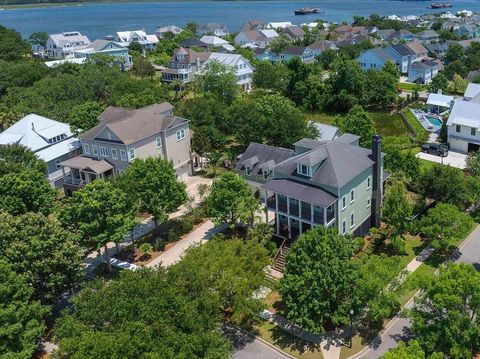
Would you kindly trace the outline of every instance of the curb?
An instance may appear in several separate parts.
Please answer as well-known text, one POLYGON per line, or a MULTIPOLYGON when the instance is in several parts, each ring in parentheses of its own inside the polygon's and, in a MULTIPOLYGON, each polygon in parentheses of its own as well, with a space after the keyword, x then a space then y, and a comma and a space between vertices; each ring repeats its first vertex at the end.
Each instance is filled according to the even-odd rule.
MULTIPOLYGON (((394 318, 388 322, 386 326, 378 333, 378 336, 382 336, 386 330, 390 328, 399 318, 400 313, 416 298, 420 291, 419 289, 406 304, 402 307, 394 318)), ((450 258, 445 261, 448 262, 453 255, 465 246, 469 242, 473 239, 475 234, 480 231, 480 225, 477 225, 467 237, 460 244, 457 249, 450 257, 450 258)), ((370 345, 374 342, 370 342, 370 343, 357 353, 347 358, 348 359, 359 359, 361 356, 363 354, 370 349, 370 345)), ((438 268, 437 270, 435 273, 438 273, 438 268)))
POLYGON ((270 343, 262 338, 255 335, 243 329, 234 326, 231 327, 234 328, 239 331, 259 341, 278 352, 279 353, 287 358, 292 359, 299 359, 289 354, 288 354, 279 348, 270 343))

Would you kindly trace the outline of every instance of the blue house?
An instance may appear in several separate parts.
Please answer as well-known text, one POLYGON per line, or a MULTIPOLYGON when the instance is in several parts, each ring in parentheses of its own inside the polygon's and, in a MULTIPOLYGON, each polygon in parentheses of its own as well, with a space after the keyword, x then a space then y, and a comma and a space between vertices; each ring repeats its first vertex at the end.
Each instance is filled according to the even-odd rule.
POLYGON ((254 56, 256 60, 261 60, 272 61, 271 58, 271 54, 273 54, 274 55, 272 51, 266 48, 254 48, 253 53, 254 51, 254 56))
MULTIPOLYGON (((272 62, 283 62, 281 63, 287 62, 295 58, 300 58, 301 62, 308 63, 314 61, 315 54, 308 47, 300 46, 290 46, 281 52, 277 55, 271 58, 272 62)), ((275 54, 272 52, 273 56, 275 54)))
POLYGON ((437 61, 427 60, 425 61, 416 61, 411 64, 408 70, 408 82, 416 83, 429 84, 432 80, 438 73, 439 67, 437 61))
POLYGON ((477 25, 473 24, 463 24, 459 26, 454 28, 453 32, 458 35, 461 36, 465 36, 469 38, 480 36, 480 29, 477 25))
POLYGON ((356 60, 365 71, 372 69, 379 69, 383 67, 386 62, 391 61, 395 62, 395 60, 384 48, 378 47, 376 48, 370 49, 362 52, 356 60))
POLYGON ((399 30, 390 34, 390 36, 386 39, 389 41, 400 41, 402 40, 409 41, 413 39, 415 35, 411 32, 407 30, 399 30))
POLYGON ((411 63, 415 60, 416 56, 415 52, 407 46, 403 44, 394 44, 389 46, 385 49, 393 58, 395 62, 399 67, 401 73, 406 74, 411 63))
POLYGON ((113 41, 98 39, 91 43, 86 47, 82 49, 75 51, 75 58, 88 58, 96 54, 100 54, 109 55, 115 57, 118 61, 119 66, 124 70, 130 69, 133 65, 133 60, 131 54, 130 56, 128 48, 122 46, 118 43, 113 41))

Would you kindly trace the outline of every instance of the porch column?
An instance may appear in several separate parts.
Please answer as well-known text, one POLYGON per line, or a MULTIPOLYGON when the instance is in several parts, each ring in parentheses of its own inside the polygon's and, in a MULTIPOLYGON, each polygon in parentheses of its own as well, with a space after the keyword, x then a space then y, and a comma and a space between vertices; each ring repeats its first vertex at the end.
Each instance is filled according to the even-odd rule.
POLYGON ((291 231, 291 220, 289 216, 287 217, 288 229, 288 235, 289 239, 292 238, 291 231))
POLYGON ((268 214, 268 195, 267 190, 264 190, 264 195, 265 211, 265 218, 267 225, 269 221, 268 214))
POLYGON ((275 214, 276 228, 276 233, 279 234, 280 230, 279 215, 278 213, 275 214))
POLYGON ((63 166, 61 168, 64 181, 65 181, 65 170, 63 166))
POLYGON ((323 214, 324 220, 324 225, 326 228, 327 222, 327 208, 324 208, 323 214))
POLYGON ((311 209, 311 222, 314 223, 314 207, 312 203, 310 203, 311 209))
MULTIPOLYGON (((286 196, 287 200, 287 213, 290 214, 290 197, 288 196, 286 196)), ((290 225, 289 226, 290 228, 290 225)))

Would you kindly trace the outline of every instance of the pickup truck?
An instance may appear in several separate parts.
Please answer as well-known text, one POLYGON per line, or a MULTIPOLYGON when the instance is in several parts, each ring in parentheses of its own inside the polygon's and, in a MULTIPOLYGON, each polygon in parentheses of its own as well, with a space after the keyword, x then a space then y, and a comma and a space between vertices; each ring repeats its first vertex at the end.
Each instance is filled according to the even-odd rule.
POLYGON ((448 156, 448 147, 444 145, 440 144, 432 143, 422 144, 422 152, 437 155, 441 157, 445 157, 448 156))

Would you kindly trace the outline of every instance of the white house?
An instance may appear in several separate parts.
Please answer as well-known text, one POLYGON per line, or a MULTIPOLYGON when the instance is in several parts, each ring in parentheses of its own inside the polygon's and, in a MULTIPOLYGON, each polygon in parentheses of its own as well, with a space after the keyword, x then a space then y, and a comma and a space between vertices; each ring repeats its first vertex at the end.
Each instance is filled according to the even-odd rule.
POLYGON ((294 25, 290 22, 271 22, 267 24, 266 28, 271 29, 284 29, 292 26, 294 25))
POLYGON ((216 36, 224 36, 229 34, 229 32, 228 28, 223 25, 216 23, 207 23, 198 27, 197 31, 201 34, 212 34, 216 36))
POLYGON ((236 35, 234 40, 235 44, 243 46, 248 45, 255 45, 256 47, 265 48, 277 37, 279 36, 275 30, 271 29, 267 29, 265 30, 255 30, 241 31, 236 35))
POLYGON ((46 45, 46 53, 49 58, 61 59, 74 56, 74 51, 84 48, 90 44, 90 40, 79 32, 75 31, 73 32, 67 32, 59 34, 53 34, 49 35, 46 45))
POLYGON ((216 61, 226 66, 234 68, 235 72, 237 76, 237 84, 242 87, 243 91, 249 91, 252 87, 252 81, 254 69, 247 59, 242 56, 237 54, 218 53, 214 52, 210 54, 209 58, 206 63, 206 64, 212 61, 216 61))
POLYGON ((428 97, 426 102, 429 112, 440 114, 444 113, 444 112, 449 110, 453 102, 454 98, 455 97, 451 96, 444 95, 440 93, 430 93, 428 97))
POLYGON ((34 114, 29 114, 18 121, 13 125, 0 134, 0 145, 4 145, 17 143, 26 147, 32 151, 41 159, 47 163, 47 171, 48 179, 52 186, 60 186, 63 176, 59 164, 63 161, 68 159, 79 153, 80 145, 80 141, 73 136, 69 125, 34 114))
POLYGON ((448 129, 448 141, 452 150, 467 153, 473 151, 478 151, 480 148, 480 85, 470 83, 464 95, 464 100, 455 100, 447 123, 448 129))
POLYGON ((149 50, 154 50, 156 47, 159 41, 158 37, 155 35, 149 35, 143 30, 136 30, 132 31, 127 31, 117 32, 115 36, 115 42, 119 43, 122 47, 127 47, 133 42, 139 43, 142 47, 144 51, 149 50))
POLYGON ((228 41, 224 40, 221 38, 217 36, 209 35, 205 35, 201 37, 200 40, 202 42, 208 46, 208 48, 215 47, 220 47, 228 44, 228 41))
POLYGON ((180 34, 183 31, 182 28, 178 27, 174 25, 168 25, 170 26, 159 27, 156 29, 155 34, 159 39, 162 39, 165 35, 165 34, 169 33, 175 36, 176 35, 180 34))

